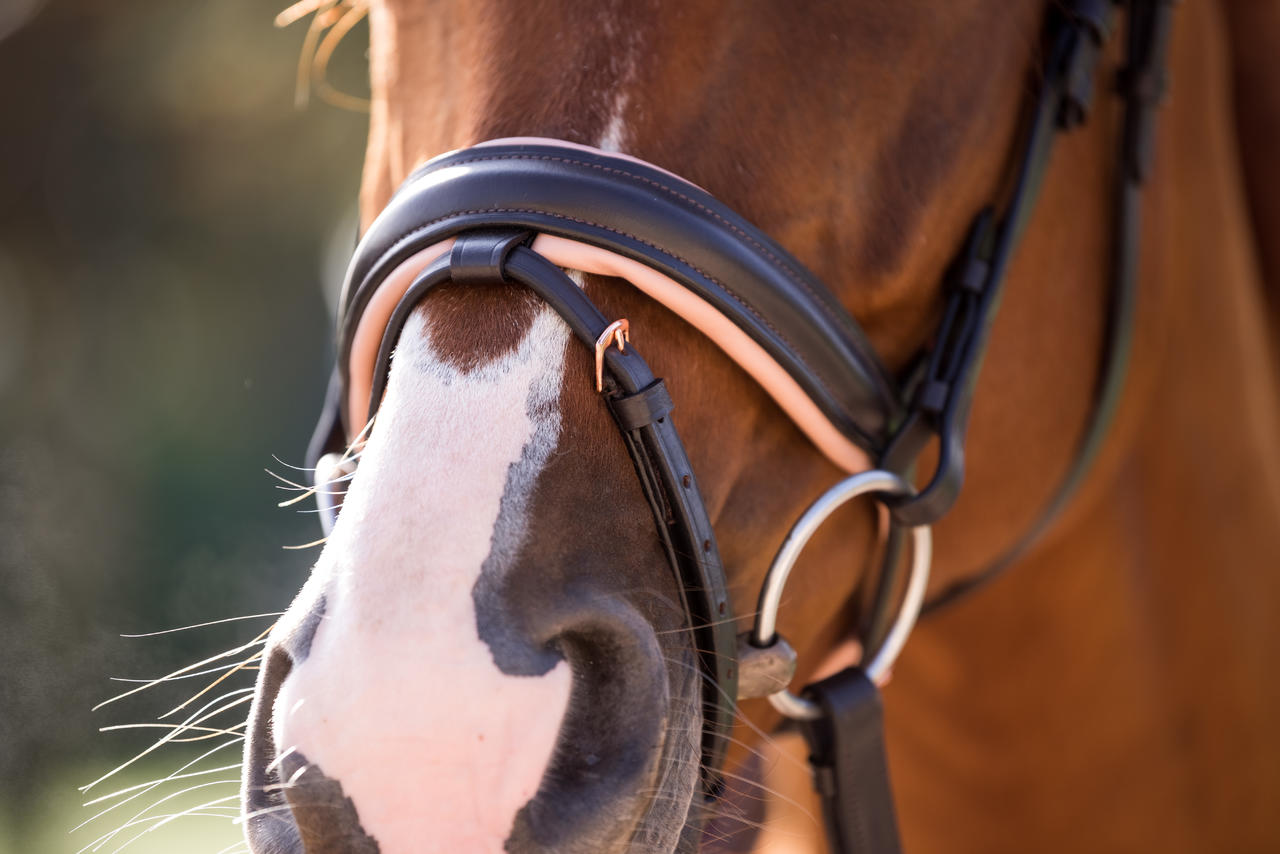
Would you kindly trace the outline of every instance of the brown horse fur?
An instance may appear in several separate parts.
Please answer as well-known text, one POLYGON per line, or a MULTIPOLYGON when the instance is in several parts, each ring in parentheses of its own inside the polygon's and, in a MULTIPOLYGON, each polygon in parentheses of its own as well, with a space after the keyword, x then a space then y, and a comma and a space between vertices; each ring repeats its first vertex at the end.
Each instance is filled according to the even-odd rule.
MULTIPOLYGON (((907 851, 1259 851, 1280 849, 1280 691, 1274 678, 1280 574, 1280 463, 1274 335, 1280 319, 1280 88, 1272 58, 1280 32, 1280 6, 1261 0, 1188 0, 1177 9, 1171 57, 1172 96, 1161 113, 1155 173, 1145 192, 1140 294, 1133 363, 1119 418, 1085 486, 1046 538, 1001 580, 919 625, 886 692, 890 761, 907 851)), ((975 210, 998 195, 1030 87, 1043 5, 994 0, 802 2, 537 2, 377 0, 371 3, 373 110, 362 203, 368 221, 415 164, 448 149, 499 136, 542 135, 595 144, 616 107, 626 117, 621 149, 689 177, 744 213, 824 279, 866 328, 886 363, 899 368, 925 343, 939 319, 939 277, 975 210)), ((1119 112, 1104 90, 1086 127, 1060 140, 1030 228, 1017 253, 977 393, 970 434, 968 480, 958 506, 936 529, 934 589, 979 571, 1030 526, 1067 467, 1089 410, 1099 359, 1119 112)), ((839 475, 729 361, 672 316, 614 280, 587 284, 609 313, 629 315, 638 345, 671 387, 682 432, 713 514, 740 615, 749 615, 767 561, 793 517, 839 475)), ((803 676, 849 627, 851 592, 872 558, 870 514, 863 509, 830 523, 812 543, 790 589, 780 626, 800 651, 803 676)), ((782 798, 802 798, 803 777, 784 768, 766 778, 782 798)), ((732 768, 762 743, 755 730, 742 725, 732 768)), ((742 713, 767 731, 778 722, 769 708, 753 702, 742 713)), ((820 849, 818 825, 803 821, 797 851, 820 849)), ((1120 58, 1116 38, 1099 79, 1110 80, 1120 58)), ((460 352, 492 345, 460 334, 460 352)), ((630 481, 623 468, 600 475, 630 481)))

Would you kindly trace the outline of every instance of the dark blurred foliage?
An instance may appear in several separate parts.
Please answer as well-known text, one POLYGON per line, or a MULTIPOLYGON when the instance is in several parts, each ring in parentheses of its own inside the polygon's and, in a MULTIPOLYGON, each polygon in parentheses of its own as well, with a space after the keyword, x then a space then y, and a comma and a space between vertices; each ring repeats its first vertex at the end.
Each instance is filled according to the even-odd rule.
MULTIPOLYGON (((295 70, 304 29, 275 30, 271 20, 283 5, 257 0, 0 0, 0 329, 0 802, 16 811, 47 773, 70 762, 105 764, 138 742, 95 732, 111 719, 88 710, 116 689, 105 677, 155 675, 254 635, 266 622, 126 641, 118 635, 284 608, 315 554, 280 550, 319 537, 315 517, 273 507, 281 497, 263 468, 285 471, 271 456, 299 465, 327 373, 329 321, 319 285, 327 245, 350 246, 353 225, 342 226, 355 201, 367 116, 322 105, 295 107, 295 70)), ((367 35, 358 29, 335 57, 334 76, 362 85, 367 35)))

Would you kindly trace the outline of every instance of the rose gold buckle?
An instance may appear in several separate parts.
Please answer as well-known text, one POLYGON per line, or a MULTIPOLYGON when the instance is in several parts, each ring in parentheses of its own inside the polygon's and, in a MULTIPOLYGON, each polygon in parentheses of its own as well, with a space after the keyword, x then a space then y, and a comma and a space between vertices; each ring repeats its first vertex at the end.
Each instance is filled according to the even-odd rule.
POLYGON ((621 318, 608 325, 595 343, 595 371, 596 389, 598 393, 603 391, 603 380, 604 356, 611 343, 616 345, 620 352, 625 352, 625 345, 629 340, 629 321, 625 318, 621 318))

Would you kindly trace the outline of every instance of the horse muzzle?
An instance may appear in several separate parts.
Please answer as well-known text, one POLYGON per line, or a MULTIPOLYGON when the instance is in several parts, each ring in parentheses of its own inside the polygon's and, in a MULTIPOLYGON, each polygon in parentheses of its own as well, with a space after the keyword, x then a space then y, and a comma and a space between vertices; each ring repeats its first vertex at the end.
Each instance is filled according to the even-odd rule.
POLYGON ((538 642, 523 649, 516 639, 528 626, 503 634, 493 658, 523 675, 494 674, 492 662, 479 668, 461 648, 451 662, 419 637, 374 633, 388 647, 372 649, 367 631, 348 637, 323 596, 298 601, 268 646, 247 738, 244 799, 247 835, 254 854, 350 854, 439 851, 548 852, 673 851, 698 784, 700 716, 696 661, 689 651, 665 650, 650 621, 625 599, 592 591, 566 591, 554 612, 541 611, 538 642))

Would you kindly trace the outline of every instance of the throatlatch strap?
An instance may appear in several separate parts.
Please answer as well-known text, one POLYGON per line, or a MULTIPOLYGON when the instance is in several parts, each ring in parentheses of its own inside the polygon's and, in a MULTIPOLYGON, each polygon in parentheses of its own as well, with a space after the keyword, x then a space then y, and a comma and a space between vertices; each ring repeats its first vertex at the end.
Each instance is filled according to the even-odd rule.
POLYGON ((977 575, 951 584, 927 601, 923 613, 927 615, 959 600, 1003 574, 1039 540, 1061 513, 1084 480, 1108 435, 1121 399, 1127 376, 1137 303, 1141 208, 1141 187, 1149 171, 1153 154, 1156 115, 1167 85, 1166 59, 1175 0, 1128 0, 1127 57, 1119 76, 1119 91, 1124 100, 1124 126, 1121 138, 1113 208, 1115 225, 1110 263, 1107 320, 1093 411, 1079 441, 1073 462, 1037 521, 997 560, 977 575))
POLYGON ((947 513, 958 497, 964 480, 966 431, 974 393, 993 323, 1000 307, 1008 267, 1032 213, 1054 144, 1061 132, 1077 127, 1087 115, 1096 67, 1107 32, 1109 8, 1105 0, 1076 0, 1052 6, 1039 94, 1030 117, 1008 204, 998 215, 990 208, 979 213, 945 280, 949 297, 937 338, 927 360, 927 371, 917 384, 908 413, 879 462, 880 467, 893 472, 905 472, 931 440, 938 439, 938 462, 929 483, 913 496, 888 501, 894 520, 905 525, 932 524, 947 513))
POLYGON ((823 811, 832 850, 844 854, 900 854, 901 849, 884 745, 882 704, 878 690, 861 669, 849 668, 806 689, 806 694, 823 708, 824 714, 819 719, 803 723, 803 731, 810 748, 815 787, 823 801, 823 811))

